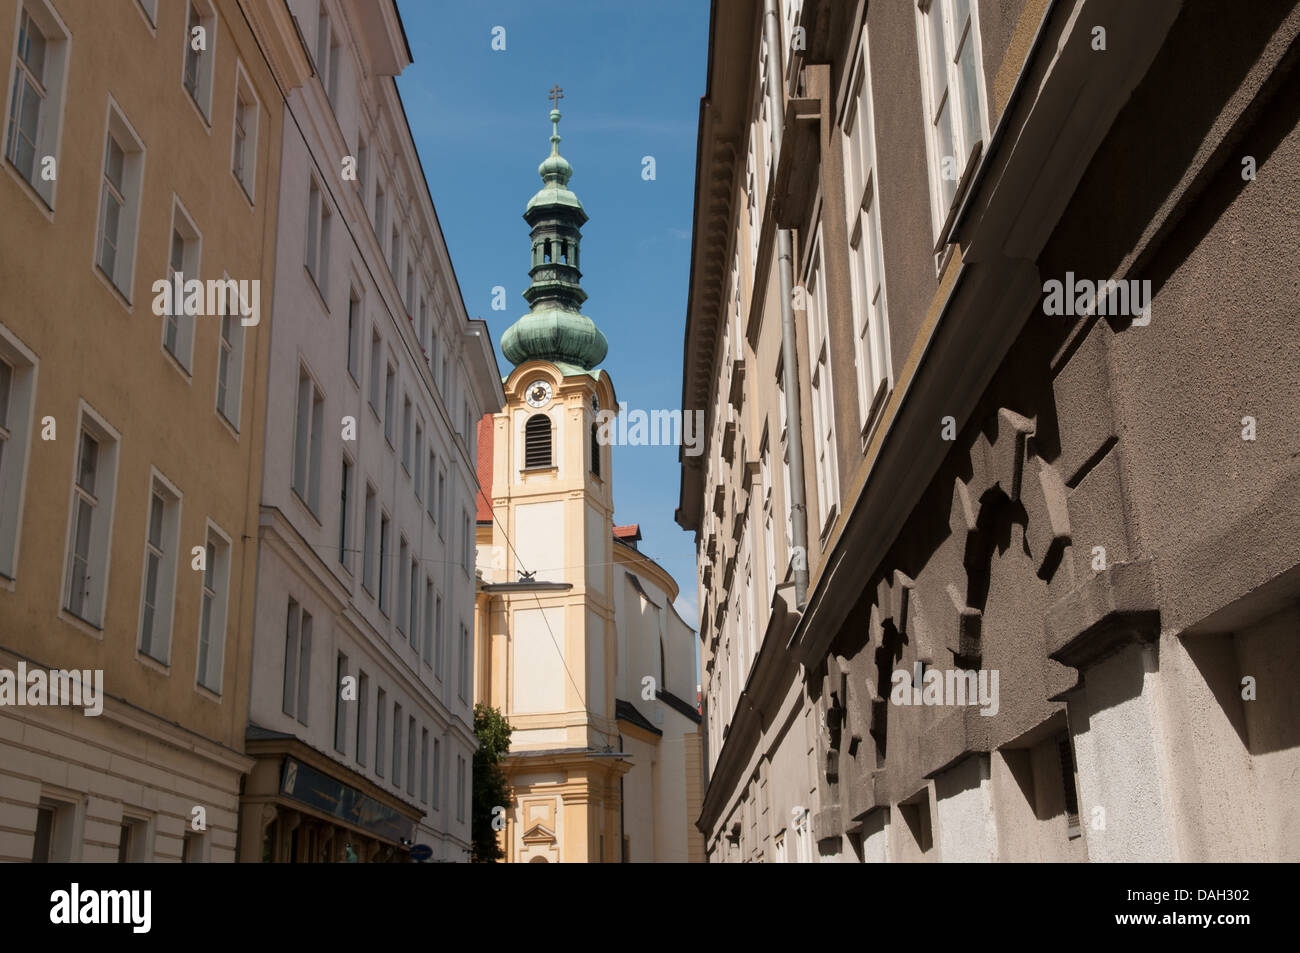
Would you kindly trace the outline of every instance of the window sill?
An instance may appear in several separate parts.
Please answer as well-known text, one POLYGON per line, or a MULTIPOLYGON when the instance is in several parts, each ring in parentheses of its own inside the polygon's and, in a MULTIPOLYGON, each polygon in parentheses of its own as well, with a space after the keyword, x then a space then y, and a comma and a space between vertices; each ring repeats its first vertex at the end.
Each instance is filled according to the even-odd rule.
POLYGON ((209 688, 201 683, 196 682, 195 687, 195 693, 207 701, 217 704, 221 704, 223 700, 220 693, 209 688))
POLYGON ((240 433, 237 425, 228 418, 224 412, 218 409, 216 415, 226 430, 238 444, 240 438, 240 433))
POLYGON ((192 372, 181 363, 180 359, 163 344, 160 349, 177 372, 181 375, 187 386, 192 385, 193 379, 192 372))
POLYGON ((210 119, 189 89, 182 82, 182 90, 186 100, 194 110, 204 127, 206 133, 211 136, 212 128, 210 119))
POLYGON ((324 290, 321 288, 316 276, 311 271, 304 262, 304 270, 310 281, 310 285, 314 290, 320 303, 327 315, 331 312, 326 300, 324 290))
POLYGON ((137 647, 135 655, 137 661, 146 667, 166 676, 170 676, 170 664, 155 658, 141 650, 137 647))
POLYGON ((105 285, 124 307, 128 314, 133 314, 133 304, 131 300, 116 283, 114 279, 105 272, 97 260, 92 267, 99 280, 105 285))
POLYGON ((249 207, 250 212, 255 211, 255 201, 253 193, 255 189, 251 190, 245 182, 238 175, 232 167, 230 173, 232 178, 238 184, 240 192, 245 199, 249 207))
POLYGON ((76 614, 65 607, 59 607, 57 617, 99 641, 104 641, 104 628, 76 614))
POLYGON ((298 502, 302 508, 318 527, 323 527, 323 524, 312 508, 300 495, 296 487, 291 487, 291 497, 298 502))
MULTIPOLYGON (((20 185, 37 206, 38 210, 52 223, 54 209, 52 196, 48 201, 37 187, 24 177, 10 159, 6 158, 4 163, 6 170, 20 185)), ((52 187, 57 183, 57 179, 53 182, 49 183, 52 187)))

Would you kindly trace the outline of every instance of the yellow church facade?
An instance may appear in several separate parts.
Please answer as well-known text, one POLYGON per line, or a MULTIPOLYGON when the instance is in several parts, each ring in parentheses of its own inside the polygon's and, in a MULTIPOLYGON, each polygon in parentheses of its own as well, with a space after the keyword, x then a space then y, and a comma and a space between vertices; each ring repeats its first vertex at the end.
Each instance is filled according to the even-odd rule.
POLYGON ((693 633, 672 608, 679 589, 669 574, 639 551, 637 527, 614 527, 611 451, 598 424, 618 407, 611 377, 596 367, 606 352, 605 336, 578 310, 585 298, 578 280, 580 229, 587 216, 567 185, 572 169, 558 153, 558 110, 554 110, 551 154, 539 169, 544 184, 524 213, 533 231, 528 314, 504 333, 501 349, 515 366, 504 382, 505 408, 479 422, 478 588, 475 617, 475 699, 502 710, 513 729, 505 770, 514 795, 501 834, 507 862, 703 862, 703 840, 693 823, 700 810, 702 766, 693 633))

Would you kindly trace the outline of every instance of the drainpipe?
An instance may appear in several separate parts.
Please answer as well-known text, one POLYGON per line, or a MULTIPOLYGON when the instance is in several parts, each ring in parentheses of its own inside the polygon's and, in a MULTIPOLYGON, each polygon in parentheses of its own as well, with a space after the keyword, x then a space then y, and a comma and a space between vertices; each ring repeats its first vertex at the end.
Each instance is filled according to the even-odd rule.
MULTIPOLYGON (((806 606, 808 583, 808 547, 806 493, 805 486, 795 320, 792 302, 793 277, 792 233, 787 229, 777 229, 776 238, 781 304, 782 360, 784 371, 784 395, 786 410, 789 463, 787 478, 790 482, 792 545, 794 553, 802 552, 803 559, 796 558, 794 574, 796 611, 802 612, 806 606)), ((764 0, 764 30, 769 55, 772 59, 769 70, 769 108, 772 117, 773 143, 776 155, 780 155, 782 146, 784 106, 784 60, 777 0, 764 0)))

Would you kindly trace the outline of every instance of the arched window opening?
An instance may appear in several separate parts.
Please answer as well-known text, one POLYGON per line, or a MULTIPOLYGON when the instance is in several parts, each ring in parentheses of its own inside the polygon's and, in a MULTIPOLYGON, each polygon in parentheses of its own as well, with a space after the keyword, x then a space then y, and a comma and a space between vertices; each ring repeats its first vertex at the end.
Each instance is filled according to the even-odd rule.
POLYGON ((591 463, 590 468, 592 473, 598 477, 601 475, 601 449, 598 437, 598 424, 592 423, 590 429, 590 447, 591 463))
POLYGON ((546 263, 552 263, 552 247, 550 239, 545 239, 543 261, 546 263))
POLYGON ((543 468, 552 466, 551 419, 545 414, 535 414, 527 420, 525 427, 525 468, 543 468))
POLYGON ((569 259, 568 256, 568 244, 567 240, 561 240, 560 245, 560 259, 561 263, 568 264, 569 259))

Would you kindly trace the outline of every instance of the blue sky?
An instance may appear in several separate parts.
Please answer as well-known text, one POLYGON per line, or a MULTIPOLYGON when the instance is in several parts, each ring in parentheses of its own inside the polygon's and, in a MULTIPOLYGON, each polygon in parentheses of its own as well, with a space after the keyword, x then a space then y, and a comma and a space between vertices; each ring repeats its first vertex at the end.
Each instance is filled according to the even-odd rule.
MULTIPOLYGON (((527 310, 528 228, 521 216, 525 203, 541 185, 536 168, 549 152, 548 90, 557 83, 564 89, 561 151, 575 169, 571 185, 591 217, 583 232, 583 285, 589 296, 584 308, 610 341, 605 362, 620 401, 636 410, 680 408, 682 344, 688 278, 698 109, 705 82, 709 4, 704 0, 575 0, 565 3, 398 0, 414 61, 397 81, 469 314, 487 319, 503 374, 512 367, 500 353, 500 334, 527 310), (508 311, 491 310, 491 288, 506 287, 508 311), (656 179, 642 179, 642 157, 654 156, 656 179), (493 29, 505 27, 505 51, 492 50, 493 29)), ((697 615, 694 541, 672 521, 680 484, 676 447, 615 446, 613 454, 616 523, 641 523, 642 549, 672 572, 683 590, 678 609, 693 626, 697 615)))

